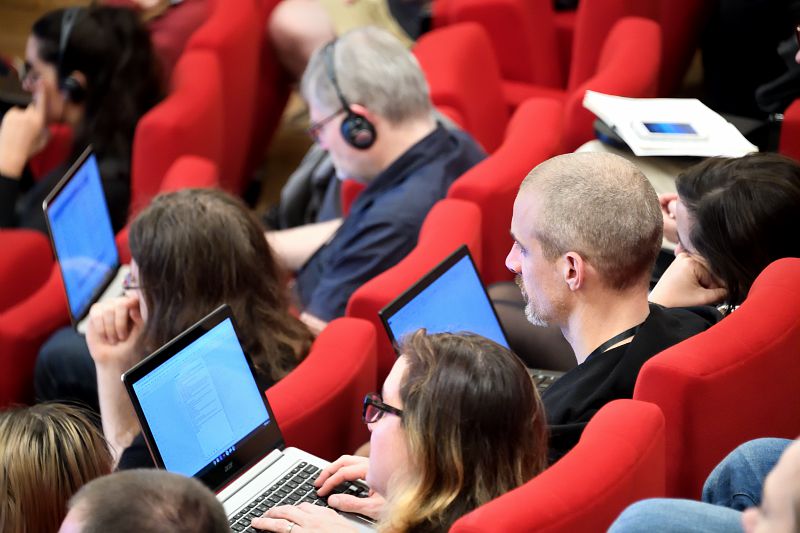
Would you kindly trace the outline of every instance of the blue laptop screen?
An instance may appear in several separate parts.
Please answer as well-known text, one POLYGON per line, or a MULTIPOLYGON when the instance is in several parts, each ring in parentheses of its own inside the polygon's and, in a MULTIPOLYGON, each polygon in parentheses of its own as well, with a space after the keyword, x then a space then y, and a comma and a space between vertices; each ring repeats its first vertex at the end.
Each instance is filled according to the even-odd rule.
POLYGON ((388 325, 394 338, 399 341, 407 334, 423 327, 430 333, 466 331, 482 335, 508 348, 507 341, 476 271, 468 255, 466 255, 457 262, 387 320, 388 325))
POLYGON ((238 443, 261 426, 267 426, 270 418, 230 319, 226 319, 148 374, 132 385, 167 470, 191 476, 223 460, 236 450, 238 443))
POLYGON ((49 206, 47 211, 52 237, 61 269, 71 312, 74 317, 80 317, 93 300, 101 286, 118 266, 119 260, 116 245, 95 156, 91 154, 83 163, 49 206))

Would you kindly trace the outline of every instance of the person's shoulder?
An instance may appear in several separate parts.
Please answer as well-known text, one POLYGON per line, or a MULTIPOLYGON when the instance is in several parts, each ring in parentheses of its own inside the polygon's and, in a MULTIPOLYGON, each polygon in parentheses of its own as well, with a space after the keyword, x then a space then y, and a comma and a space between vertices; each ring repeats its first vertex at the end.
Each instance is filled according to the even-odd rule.
POLYGON ((722 319, 722 315, 715 307, 710 306, 677 307, 669 308, 663 307, 655 304, 651 304, 651 313, 661 317, 660 320, 672 322, 687 327, 695 327, 703 330, 707 329, 718 322, 722 319))

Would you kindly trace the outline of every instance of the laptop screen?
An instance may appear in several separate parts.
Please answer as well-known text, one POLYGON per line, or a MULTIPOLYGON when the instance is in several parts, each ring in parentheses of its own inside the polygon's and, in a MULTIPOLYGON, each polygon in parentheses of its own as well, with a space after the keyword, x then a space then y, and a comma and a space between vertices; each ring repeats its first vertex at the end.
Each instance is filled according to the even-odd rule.
POLYGON ((241 347, 230 318, 226 318, 134 383, 133 388, 155 444, 167 470, 190 476, 202 476, 203 472, 223 462, 237 450, 239 445, 258 429, 269 424, 270 417, 245 355, 241 347))
POLYGON ((406 335, 424 327, 429 333, 452 332, 472 332, 488 338, 508 348, 506 337, 466 246, 462 246, 433 270, 380 312, 381 317, 392 341, 399 341, 406 335))
POLYGON ((78 319, 84 315, 98 293, 104 288, 119 266, 119 258, 95 154, 86 152, 69 172, 54 196, 45 203, 45 210, 56 255, 59 261, 72 317, 78 319))

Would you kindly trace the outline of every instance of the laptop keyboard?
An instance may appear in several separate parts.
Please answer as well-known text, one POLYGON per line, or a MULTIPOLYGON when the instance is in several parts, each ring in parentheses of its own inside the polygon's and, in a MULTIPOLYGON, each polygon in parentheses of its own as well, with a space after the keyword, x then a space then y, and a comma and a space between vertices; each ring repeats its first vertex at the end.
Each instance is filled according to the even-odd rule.
MULTIPOLYGON (((303 502, 307 502, 328 508, 327 497, 319 497, 313 484, 320 473, 321 469, 305 462, 300 462, 293 469, 229 518, 229 523, 233 532, 256 533, 258 530, 250 526, 252 520, 263 515, 270 508, 281 505, 298 505, 303 502)), ((347 493, 357 497, 368 497, 369 489, 365 484, 358 482, 345 482, 334 488, 331 494, 347 493)))

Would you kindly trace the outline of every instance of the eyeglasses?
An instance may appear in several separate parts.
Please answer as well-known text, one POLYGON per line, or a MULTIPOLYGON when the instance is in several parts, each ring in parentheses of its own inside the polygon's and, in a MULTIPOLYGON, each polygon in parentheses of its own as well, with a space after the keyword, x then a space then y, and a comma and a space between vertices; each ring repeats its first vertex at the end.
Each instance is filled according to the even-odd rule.
POLYGON ((140 289, 140 285, 135 281, 133 279, 131 273, 128 273, 123 280, 122 287, 124 291, 140 289))
POLYGON ((23 65, 19 73, 19 80, 22 85, 28 84, 33 85, 37 83, 41 76, 40 72, 33 68, 33 67, 30 63, 26 61, 23 65))
POLYGON ((403 411, 394 407, 388 405, 383 402, 381 396, 376 393, 369 393, 364 397, 362 416, 362 421, 366 424, 374 423, 381 419, 385 413, 393 414, 401 418, 403 415, 403 411))
POLYGON ((311 124, 306 130, 306 134, 315 142, 319 142, 318 136, 320 132, 323 127, 334 119, 341 114, 345 112, 345 108, 342 108, 330 115, 318 121, 311 124))

